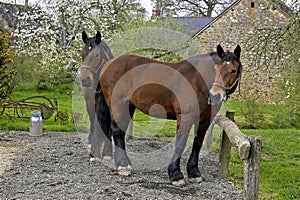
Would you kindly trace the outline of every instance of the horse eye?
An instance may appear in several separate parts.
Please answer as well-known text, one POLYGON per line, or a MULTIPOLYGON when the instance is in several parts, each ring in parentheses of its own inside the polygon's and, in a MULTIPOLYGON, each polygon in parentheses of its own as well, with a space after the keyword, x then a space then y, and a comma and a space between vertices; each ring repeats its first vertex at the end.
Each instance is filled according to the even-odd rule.
POLYGON ((233 69, 235 70, 231 70, 233 71, 230 73, 235 74, 236 74, 237 70, 233 69))

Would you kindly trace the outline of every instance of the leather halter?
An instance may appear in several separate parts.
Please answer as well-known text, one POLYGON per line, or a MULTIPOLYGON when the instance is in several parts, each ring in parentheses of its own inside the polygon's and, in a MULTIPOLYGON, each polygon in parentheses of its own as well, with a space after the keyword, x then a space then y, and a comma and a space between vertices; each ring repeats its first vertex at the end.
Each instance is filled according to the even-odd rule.
POLYGON ((103 58, 98 66, 96 70, 88 66, 83 66, 78 69, 85 69, 93 73, 94 76, 99 74, 100 70, 101 72, 102 66, 108 61, 104 58, 103 58))

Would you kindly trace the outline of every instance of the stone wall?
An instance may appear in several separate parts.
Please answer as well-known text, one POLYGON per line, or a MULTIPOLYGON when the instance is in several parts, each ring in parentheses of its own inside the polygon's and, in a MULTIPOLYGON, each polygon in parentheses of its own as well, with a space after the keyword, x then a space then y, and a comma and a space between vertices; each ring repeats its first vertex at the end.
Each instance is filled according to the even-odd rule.
MULTIPOLYGON (((255 34, 256 30, 269 28, 272 29, 280 27, 286 24, 288 17, 281 10, 277 9, 272 0, 241 0, 225 12, 209 27, 202 32, 199 33, 195 38, 207 52, 215 51, 217 44, 221 44, 223 48, 228 50, 233 51, 237 44, 241 45, 242 51, 241 59, 243 66, 243 71, 241 85, 241 93, 245 96, 254 96, 258 97, 258 101, 271 103, 274 102, 274 98, 276 91, 274 84, 276 81, 280 79, 280 66, 268 67, 267 69, 264 65, 254 66, 251 61, 257 56, 252 49, 260 47, 255 47, 257 40, 256 42, 255 34)), ((237 99, 242 99, 237 93, 233 93, 232 98, 237 99)), ((273 52, 269 52, 270 55, 275 53, 273 52)))

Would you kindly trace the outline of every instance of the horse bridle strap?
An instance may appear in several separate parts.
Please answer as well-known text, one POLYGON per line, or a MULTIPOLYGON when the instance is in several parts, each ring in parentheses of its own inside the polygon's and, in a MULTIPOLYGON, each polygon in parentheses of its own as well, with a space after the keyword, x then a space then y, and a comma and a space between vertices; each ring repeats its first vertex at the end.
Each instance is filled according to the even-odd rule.
POLYGON ((83 66, 78 69, 85 69, 91 71, 93 74, 97 74, 98 69, 96 70, 95 70, 92 68, 88 66, 83 66))
POLYGON ((223 85, 219 83, 214 82, 213 84, 212 82, 212 86, 215 86, 221 88, 224 92, 225 90, 226 96, 226 98, 227 100, 230 94, 230 92, 236 85, 237 83, 238 85, 240 78, 240 74, 238 77, 232 85, 228 88, 223 85))
POLYGON ((214 83, 216 82, 212 83, 212 86, 215 86, 220 88, 224 91, 226 91, 226 87, 223 85, 219 83, 214 83))
POLYGON ((104 65, 107 60, 104 58, 101 60, 101 62, 97 68, 97 70, 94 69, 88 66, 83 66, 79 69, 86 69, 90 71, 95 75, 98 75, 100 71, 101 70, 103 65, 104 65))
POLYGON ((235 84, 238 84, 240 78, 238 77, 232 85, 228 88, 223 85, 219 83, 214 83, 216 82, 212 83, 212 86, 216 86, 222 89, 222 90, 227 92, 228 91, 233 90, 231 89, 237 85, 235 84))

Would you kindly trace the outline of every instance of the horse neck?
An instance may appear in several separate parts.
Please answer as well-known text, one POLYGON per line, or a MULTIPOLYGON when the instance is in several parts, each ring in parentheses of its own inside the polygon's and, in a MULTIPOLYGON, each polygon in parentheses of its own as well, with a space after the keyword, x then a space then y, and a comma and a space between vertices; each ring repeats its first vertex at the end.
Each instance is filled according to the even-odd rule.
POLYGON ((210 53, 209 54, 209 55, 215 63, 216 63, 220 62, 221 58, 217 55, 217 52, 212 52, 210 53))
POLYGON ((108 60, 113 59, 111 58, 115 58, 114 57, 108 45, 103 41, 100 43, 101 47, 106 55, 108 60))
POLYGON ((204 93, 208 92, 207 88, 209 88, 213 82, 215 78, 215 67, 216 63, 220 61, 220 59, 216 53, 210 53, 208 54, 202 54, 194 57, 188 60, 194 67, 196 69, 200 76, 200 79, 204 81, 205 84, 202 83, 201 85, 203 86, 201 90, 203 90, 202 92, 204 93))

